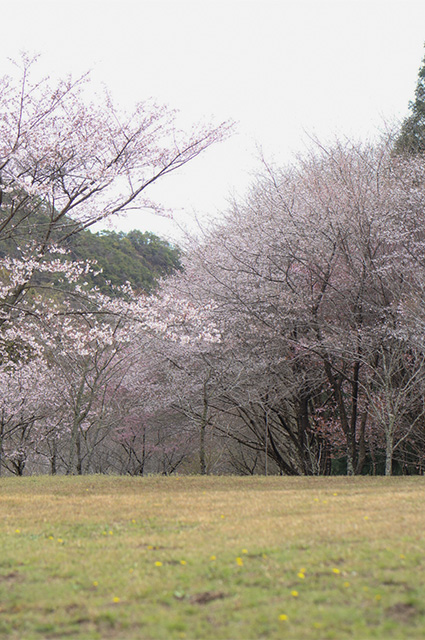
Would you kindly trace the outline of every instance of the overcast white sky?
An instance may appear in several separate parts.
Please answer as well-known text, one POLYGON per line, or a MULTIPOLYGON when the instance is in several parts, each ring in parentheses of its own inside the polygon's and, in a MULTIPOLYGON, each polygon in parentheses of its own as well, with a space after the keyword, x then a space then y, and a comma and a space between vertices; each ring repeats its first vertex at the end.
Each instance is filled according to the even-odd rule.
MULTIPOLYGON (((40 65, 44 73, 79 75, 91 68, 94 82, 105 82, 118 102, 130 108, 135 102, 151 97, 181 111, 183 122, 192 123, 206 118, 218 122, 231 118, 238 122, 237 134, 153 188, 148 195, 174 210, 178 221, 194 213, 214 219, 224 207, 230 192, 243 194, 258 163, 256 148, 261 145, 266 155, 284 163, 308 144, 308 134, 315 134, 325 141, 337 134, 363 138, 376 136, 386 121, 392 123, 406 116, 409 99, 413 99, 418 70, 424 53, 425 31, 425 0, 11 0, 0 0, 2 21, 0 44, 0 76, 5 71, 7 57, 18 57, 20 50, 42 53, 40 65)), ((164 236, 179 237, 172 221, 154 219, 141 212, 120 223, 122 229, 138 228, 152 230, 164 236)))

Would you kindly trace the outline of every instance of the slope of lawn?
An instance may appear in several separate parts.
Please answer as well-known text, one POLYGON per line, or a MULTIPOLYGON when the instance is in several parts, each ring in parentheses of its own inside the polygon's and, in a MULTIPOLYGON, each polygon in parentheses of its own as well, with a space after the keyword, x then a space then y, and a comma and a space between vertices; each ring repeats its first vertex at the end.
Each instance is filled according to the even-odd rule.
POLYGON ((213 640, 272 638, 329 639, 421 639, 425 637, 425 491, 423 478, 414 478, 159 477, 135 478, 90 476, 82 477, 0 478, 0 637, 10 640, 56 639, 213 640))

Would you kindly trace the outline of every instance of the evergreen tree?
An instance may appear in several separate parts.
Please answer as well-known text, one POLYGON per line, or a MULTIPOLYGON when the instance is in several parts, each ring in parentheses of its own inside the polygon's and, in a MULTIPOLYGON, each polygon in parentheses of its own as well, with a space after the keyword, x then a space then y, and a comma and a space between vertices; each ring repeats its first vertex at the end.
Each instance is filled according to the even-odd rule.
POLYGON ((422 61, 422 65, 419 70, 417 84, 415 92, 415 100, 409 103, 410 114, 403 123, 399 135, 396 140, 394 148, 397 153, 421 154, 425 152, 425 56, 422 61))

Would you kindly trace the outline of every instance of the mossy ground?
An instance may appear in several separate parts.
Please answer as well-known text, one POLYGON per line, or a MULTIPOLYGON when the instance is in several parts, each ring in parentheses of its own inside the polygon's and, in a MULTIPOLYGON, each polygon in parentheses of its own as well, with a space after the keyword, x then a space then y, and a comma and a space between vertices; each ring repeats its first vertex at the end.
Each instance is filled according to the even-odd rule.
POLYGON ((425 637, 425 486, 422 477, 407 478, 163 477, 135 478, 90 476, 82 477, 0 478, 0 638, 27 640, 71 638, 77 640, 212 640, 278 638, 307 640, 369 638, 420 640, 425 637))

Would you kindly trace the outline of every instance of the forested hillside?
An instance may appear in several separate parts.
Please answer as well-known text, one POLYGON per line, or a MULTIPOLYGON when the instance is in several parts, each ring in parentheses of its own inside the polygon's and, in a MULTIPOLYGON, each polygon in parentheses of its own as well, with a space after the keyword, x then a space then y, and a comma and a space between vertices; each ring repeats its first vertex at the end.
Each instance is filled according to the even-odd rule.
POLYGON ((79 260, 95 260, 103 272, 98 276, 93 277, 93 281, 102 289, 106 289, 104 281, 109 281, 113 285, 118 286, 128 281, 136 291, 152 292, 155 288, 159 279, 169 275, 175 271, 181 269, 181 253, 179 249, 152 233, 133 230, 127 233, 110 231, 93 233, 85 231, 69 239, 67 244, 72 258, 79 260))
MULTIPOLYGON (((105 293, 111 291, 110 285, 119 286, 128 281, 135 291, 152 292, 160 279, 181 268, 181 250, 152 233, 133 230, 129 232, 101 231, 93 233, 88 229, 79 230, 72 218, 64 216, 60 225, 52 230, 49 240, 54 243, 59 242, 66 251, 68 259, 79 261, 95 261, 101 274, 88 273, 86 279, 105 293)), ((0 236, 0 257, 22 258, 24 248, 32 245, 39 246, 49 229, 50 219, 44 203, 40 201, 35 212, 24 205, 19 212, 12 227, 6 229, 0 236)), ((6 193, 3 198, 3 220, 10 210, 11 198, 6 193)), ((20 191, 19 198, 24 201, 27 195, 20 191)))

